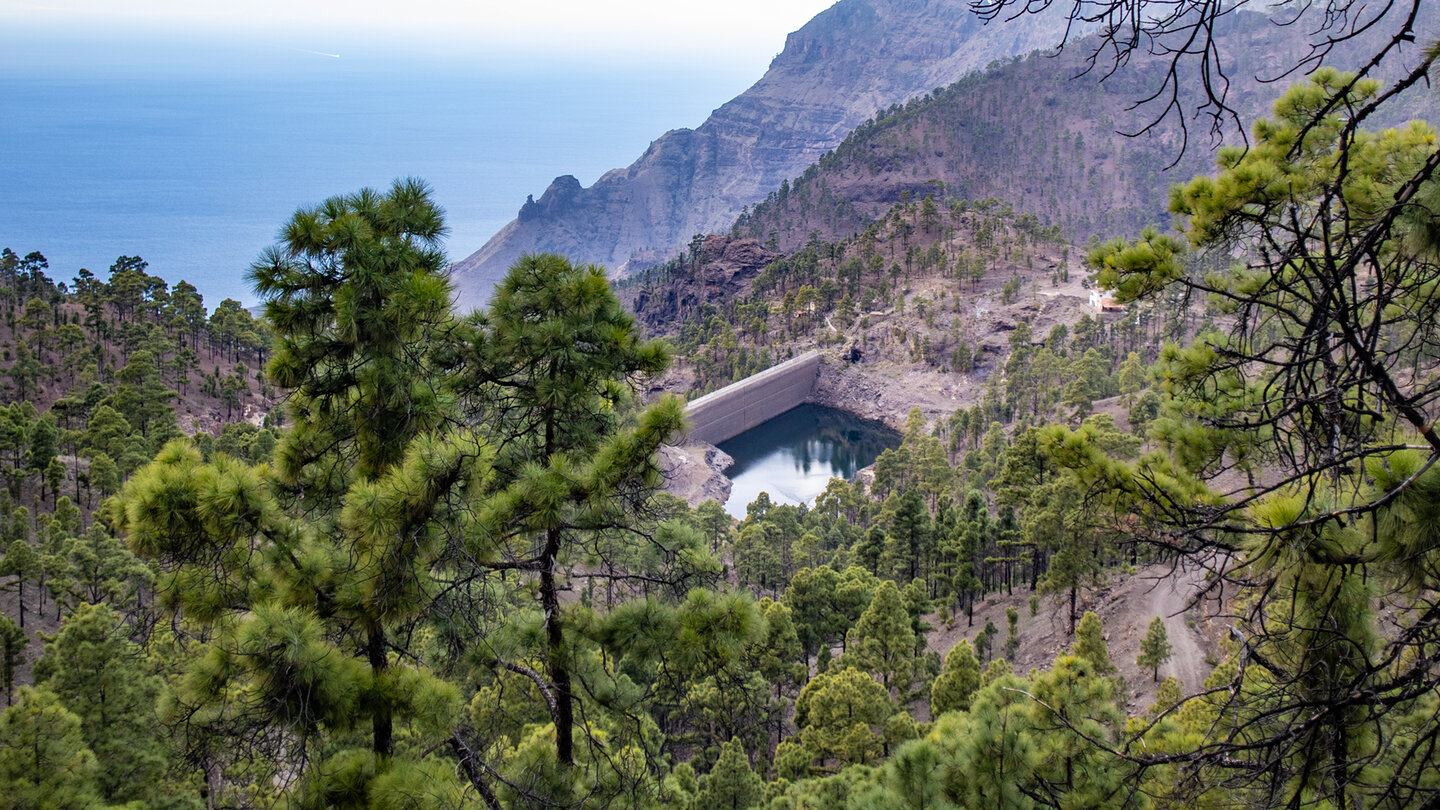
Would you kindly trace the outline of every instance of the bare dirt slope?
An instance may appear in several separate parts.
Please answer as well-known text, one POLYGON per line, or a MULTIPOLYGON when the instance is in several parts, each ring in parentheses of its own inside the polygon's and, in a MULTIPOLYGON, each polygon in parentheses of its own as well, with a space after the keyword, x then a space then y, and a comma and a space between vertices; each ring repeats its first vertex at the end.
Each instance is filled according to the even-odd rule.
MULTIPOLYGON (((1134 575, 1115 574, 1107 584, 1081 593, 1079 610, 1094 610, 1101 618, 1111 659, 1125 679, 1125 701, 1131 714, 1142 712, 1154 702, 1156 689, 1151 672, 1134 663, 1151 620, 1158 615, 1164 621, 1175 655, 1159 672, 1161 680, 1170 675, 1180 678, 1187 694, 1198 691, 1213 667, 1208 661, 1215 650, 1198 628, 1203 621, 1188 605, 1205 581, 1200 570, 1173 569, 1170 564, 1155 564, 1139 569, 1134 575)), ((996 625, 995 652, 1003 658, 1007 623, 1005 609, 1013 606, 1019 614, 1019 643, 1011 666, 1020 673, 1047 668, 1070 644, 1067 600, 1061 594, 1041 596, 1038 614, 1029 615, 1029 588, 1017 588, 1012 595, 993 595, 977 607, 972 626, 962 613, 948 630, 934 615, 927 618, 937 629, 928 636, 929 649, 946 654, 963 638, 973 641, 989 621, 996 625)))
MULTIPOLYGON (((62 622, 56 617, 54 600, 47 597, 42 611, 39 596, 39 588, 32 583, 25 588, 26 623, 27 646, 24 659, 15 670, 15 687, 33 684, 33 666, 43 652, 46 639, 59 631, 62 622)), ((0 614, 17 621, 19 614, 19 601, 15 577, 0 577, 0 614)), ((4 706, 3 684, 0 684, 0 709, 4 706)))
MULTIPOLYGON (((1161 617, 1174 652, 1172 659, 1160 668, 1160 677, 1175 676, 1190 691, 1198 691, 1213 667, 1207 665, 1203 638, 1191 624, 1189 609, 1191 601, 1204 584, 1203 574, 1196 569, 1177 571, 1158 580, 1150 583, 1147 603, 1149 615, 1161 617)), ((1137 634, 1135 642, 1137 656, 1139 643, 1148 631, 1148 621, 1144 627, 1130 629, 1137 634)))

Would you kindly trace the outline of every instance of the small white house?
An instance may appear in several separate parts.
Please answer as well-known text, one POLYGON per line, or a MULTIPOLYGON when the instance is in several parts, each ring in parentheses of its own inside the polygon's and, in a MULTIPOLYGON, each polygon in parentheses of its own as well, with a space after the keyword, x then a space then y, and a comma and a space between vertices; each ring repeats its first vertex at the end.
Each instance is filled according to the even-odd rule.
POLYGON ((1116 300, 1110 291, 1098 287, 1091 289, 1089 303, 1097 311, 1103 313, 1120 313, 1125 311, 1125 307, 1116 300))

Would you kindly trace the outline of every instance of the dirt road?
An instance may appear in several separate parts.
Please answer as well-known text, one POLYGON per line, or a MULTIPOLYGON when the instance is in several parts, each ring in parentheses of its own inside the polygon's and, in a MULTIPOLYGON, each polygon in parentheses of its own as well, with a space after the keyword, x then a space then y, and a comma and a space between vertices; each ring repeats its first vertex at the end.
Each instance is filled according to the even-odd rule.
MULTIPOLYGON (((1168 565, 1149 565, 1130 575, 1116 573, 1106 585, 1081 592, 1080 610, 1093 610, 1101 617, 1111 659, 1125 679, 1126 693, 1120 698, 1132 714, 1141 713, 1154 702, 1157 687, 1151 670, 1138 665, 1139 646, 1153 617, 1160 616, 1173 649, 1172 659, 1159 669, 1161 679, 1172 674, 1180 679, 1187 694, 1199 691, 1212 668, 1205 662, 1211 647, 1204 635, 1188 624, 1187 603, 1205 584, 1203 569, 1173 569, 1168 565)), ((974 625, 959 616, 948 629, 933 615, 929 620, 936 628, 927 639, 930 648, 945 655, 961 638, 973 639, 988 621, 997 626, 996 648, 1003 648, 1007 624, 1005 608, 1015 607, 1018 615, 1018 644, 1011 662, 1017 672, 1025 672, 1033 667, 1045 669, 1069 647, 1068 604, 1063 593, 1042 596, 1036 616, 1029 615, 1029 592, 1017 589, 1013 595, 992 594, 976 609, 974 625)))
POLYGON ((1204 585, 1203 571, 1197 570, 1178 571, 1175 576, 1165 578, 1153 583, 1148 599, 1149 613, 1162 619, 1173 650, 1172 659, 1160 668, 1160 677, 1174 676, 1181 680, 1183 688, 1187 693, 1198 692, 1212 668, 1206 663, 1201 634, 1188 624, 1185 612, 1191 600, 1204 585))

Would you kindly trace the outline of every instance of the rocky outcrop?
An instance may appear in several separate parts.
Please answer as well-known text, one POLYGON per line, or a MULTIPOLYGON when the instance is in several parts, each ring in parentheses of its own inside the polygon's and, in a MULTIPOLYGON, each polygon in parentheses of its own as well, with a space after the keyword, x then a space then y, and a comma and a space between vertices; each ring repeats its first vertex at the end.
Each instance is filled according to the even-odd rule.
POLYGON ((453 266, 461 306, 480 305, 509 264, 523 252, 552 251, 617 268, 635 256, 658 257, 698 233, 728 230, 739 212, 800 172, 878 110, 948 84, 992 62, 1056 44, 1063 30, 1064 18, 1053 14, 1031 16, 1004 24, 984 25, 969 12, 969 0, 842 0, 791 35, 765 75, 747 91, 719 108, 699 128, 674 130, 662 136, 630 167, 609 172, 587 189, 571 176, 558 177, 538 199, 527 199, 518 216, 475 253, 453 266))
POLYGON ((703 304, 730 300, 747 295, 753 280, 767 264, 780 255, 766 248, 754 239, 738 239, 711 234, 704 239, 690 261, 681 262, 672 272, 671 278, 674 283, 657 287, 646 286, 618 291, 622 300, 647 328, 656 333, 664 332, 667 324, 675 324, 698 314, 703 304))
POLYGON ((677 445, 663 445, 657 454, 660 466, 664 474, 666 491, 684 500, 692 507, 697 507, 706 500, 714 500, 722 505, 728 500, 733 483, 724 475, 724 471, 733 464, 733 458, 713 445, 697 441, 686 441, 677 445))

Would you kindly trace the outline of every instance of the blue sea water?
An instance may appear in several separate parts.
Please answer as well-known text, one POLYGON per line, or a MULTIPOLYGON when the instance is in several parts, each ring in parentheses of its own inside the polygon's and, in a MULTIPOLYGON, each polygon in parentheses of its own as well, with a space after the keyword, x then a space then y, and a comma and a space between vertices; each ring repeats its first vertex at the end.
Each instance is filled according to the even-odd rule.
POLYGON ((430 181, 452 227, 446 249, 456 261, 470 253, 513 217, 528 193, 538 197, 555 175, 573 174, 588 186, 606 170, 629 164, 658 135, 672 128, 698 125, 710 111, 744 88, 745 80, 723 69, 660 70, 642 65, 595 65, 529 70, 523 66, 452 61, 395 65, 328 60, 313 54, 294 58, 295 70, 233 71, 222 69, 122 70, 21 70, 0 66, 0 247, 45 253, 53 279, 69 280, 82 266, 103 275, 118 255, 139 255, 149 262, 152 275, 195 283, 211 307, 226 297, 255 303, 243 274, 296 207, 366 186, 384 187, 397 177, 418 176, 430 181))

